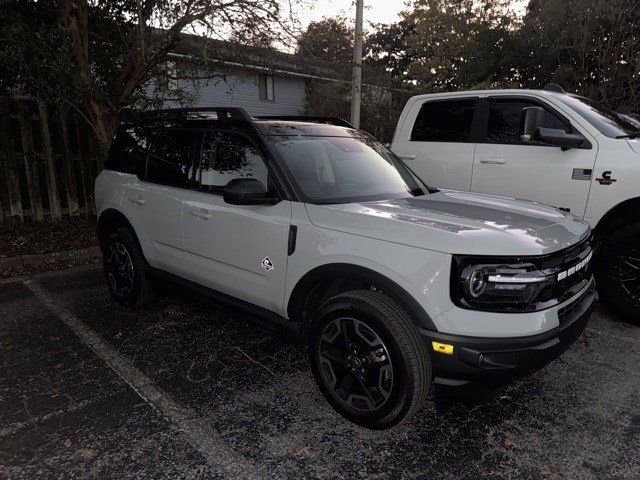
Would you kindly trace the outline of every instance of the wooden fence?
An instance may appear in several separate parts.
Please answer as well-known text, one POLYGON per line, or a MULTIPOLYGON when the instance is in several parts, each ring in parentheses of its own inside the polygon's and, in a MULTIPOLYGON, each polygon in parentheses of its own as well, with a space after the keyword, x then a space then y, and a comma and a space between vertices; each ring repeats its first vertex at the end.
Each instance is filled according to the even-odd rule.
POLYGON ((64 215, 73 216, 94 212, 93 191, 94 179, 102 168, 103 162, 95 138, 86 123, 76 114, 40 99, 22 97, 0 98, 0 222, 30 220, 59 219, 64 215))

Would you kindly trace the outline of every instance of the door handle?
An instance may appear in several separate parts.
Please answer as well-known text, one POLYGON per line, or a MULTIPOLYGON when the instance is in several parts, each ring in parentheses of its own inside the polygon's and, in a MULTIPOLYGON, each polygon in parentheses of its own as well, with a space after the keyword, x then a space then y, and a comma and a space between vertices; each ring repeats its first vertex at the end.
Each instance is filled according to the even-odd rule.
POLYGON ((403 155, 399 154, 398 157, 403 160, 413 160, 417 158, 417 155, 415 154, 411 154, 403 155))
POLYGON ((482 163, 480 164, 498 165, 502 165, 506 164, 506 158, 496 157, 482 157, 480 161, 482 163))
POLYGON ((205 220, 213 220, 213 214, 211 211, 203 209, 190 209, 188 213, 192 216, 198 218, 205 220))
POLYGON ((129 197, 128 200, 132 203, 140 205, 144 205, 146 204, 146 200, 141 196, 143 195, 137 195, 133 197, 129 197))

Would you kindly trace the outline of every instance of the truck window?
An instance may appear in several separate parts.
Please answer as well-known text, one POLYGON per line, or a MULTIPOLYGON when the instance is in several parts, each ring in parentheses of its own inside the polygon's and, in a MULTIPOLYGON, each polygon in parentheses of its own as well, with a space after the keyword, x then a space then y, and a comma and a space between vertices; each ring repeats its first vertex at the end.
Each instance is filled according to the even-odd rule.
POLYGON ((608 137, 613 138, 619 136, 632 134, 638 130, 638 125, 633 121, 633 117, 629 118, 628 116, 618 114, 599 105, 591 100, 584 97, 569 95, 558 95, 557 98, 573 109, 602 133, 608 137))
POLYGON ((410 136, 411 141, 434 142, 468 142, 475 111, 478 103, 477 99, 460 99, 455 100, 429 101, 423 104, 418 114, 410 136))
MULTIPOLYGON (((522 110, 527 107, 536 106, 543 106, 538 103, 523 99, 515 99, 513 100, 501 99, 499 100, 490 100, 486 143, 497 144, 508 144, 517 145, 524 144, 521 138, 521 126, 522 110)), ((563 130, 570 132, 571 127, 567 123, 545 108, 544 127, 563 130)))
POLYGON ((199 132, 191 130, 165 129, 154 139, 149 150, 146 172, 146 181, 177 187, 184 187, 188 185, 193 156, 198 144, 199 132))

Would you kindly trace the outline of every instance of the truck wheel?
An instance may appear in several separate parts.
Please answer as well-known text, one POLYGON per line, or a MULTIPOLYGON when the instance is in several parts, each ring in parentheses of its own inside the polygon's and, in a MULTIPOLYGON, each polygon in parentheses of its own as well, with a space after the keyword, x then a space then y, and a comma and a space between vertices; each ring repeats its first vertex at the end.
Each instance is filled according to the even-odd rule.
POLYGON ((397 304, 383 294, 364 290, 358 290, 337 295, 321 306, 311 326, 309 338, 309 358, 314 377, 323 395, 336 411, 352 422, 371 429, 384 429, 389 428, 414 415, 426 398, 431 384, 431 364, 425 343, 411 319, 397 304))
POLYGON ((629 322, 640 323, 640 222, 619 228, 602 238, 596 255, 595 272, 598 289, 602 300, 612 311, 622 319, 629 322))
POLYGON ((144 261, 136 241, 130 231, 124 227, 110 233, 104 245, 103 260, 103 267, 108 287, 112 296, 118 303, 131 306, 137 306, 149 303, 155 295, 150 280, 146 274, 144 261))

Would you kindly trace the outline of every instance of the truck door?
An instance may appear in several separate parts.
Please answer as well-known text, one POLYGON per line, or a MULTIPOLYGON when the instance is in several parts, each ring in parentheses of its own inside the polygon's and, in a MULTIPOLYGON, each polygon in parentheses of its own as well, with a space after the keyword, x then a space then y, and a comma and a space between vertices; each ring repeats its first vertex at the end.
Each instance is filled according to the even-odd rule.
POLYGON ((558 207, 580 217, 584 214, 597 152, 597 143, 589 134, 574 125, 565 117, 551 106, 540 100, 526 97, 489 97, 481 102, 480 109, 486 119, 486 135, 478 144, 474 155, 473 174, 471 188, 473 192, 501 195, 534 201, 558 207), (591 144, 588 148, 576 148, 563 151, 560 147, 539 143, 526 145, 521 138, 521 129, 520 125, 523 107, 539 106, 545 109, 545 128, 563 129, 568 132, 578 131, 588 139, 591 144))

